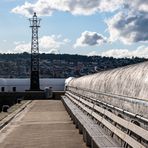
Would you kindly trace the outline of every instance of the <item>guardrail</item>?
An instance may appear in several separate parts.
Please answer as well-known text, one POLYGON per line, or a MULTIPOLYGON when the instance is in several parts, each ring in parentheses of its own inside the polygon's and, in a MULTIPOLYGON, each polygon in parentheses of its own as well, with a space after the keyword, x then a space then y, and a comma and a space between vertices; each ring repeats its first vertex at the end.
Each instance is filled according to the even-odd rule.
MULTIPOLYGON (((126 147, 130 146, 136 148, 141 148, 148 147, 148 131, 145 129, 144 129, 137 124, 126 120, 121 117, 120 117, 108 110, 104 108, 103 108, 98 104, 102 103, 97 99, 95 99, 91 97, 86 97, 85 95, 74 92, 67 88, 68 91, 66 91, 65 95, 75 104, 81 108, 83 110, 89 115, 99 122, 99 124, 101 124, 107 128, 110 132, 110 134, 113 138, 116 134, 117 138, 118 136, 124 144, 122 146, 126 147)), ((140 117, 131 113, 127 112, 125 112, 125 113, 135 117, 143 121, 144 122, 148 123, 148 121, 146 118, 140 117)), ((121 110, 120 108, 116 108, 117 109, 117 110, 121 110)), ((78 90, 80 88, 74 88, 78 90)), ((109 105, 111 107, 111 105, 107 104, 105 105, 109 105)), ((114 109, 115 109, 115 107, 112 106, 114 109)))
POLYGON ((68 86, 67 89, 67 91, 70 91, 76 94, 76 95, 90 99, 93 101, 97 101, 99 103, 105 105, 103 106, 108 106, 108 107, 123 113, 128 115, 145 123, 148 124, 148 119, 144 117, 140 114, 136 114, 123 109, 113 105, 110 104, 112 103, 108 103, 103 100, 103 101, 95 98, 98 98, 98 96, 106 96, 114 99, 120 101, 118 100, 122 100, 128 102, 132 104, 136 104, 136 105, 138 104, 146 108, 147 110, 148 106, 148 101, 143 100, 138 98, 136 98, 120 95, 108 93, 101 92, 97 92, 86 89, 83 89, 79 87, 68 86), (92 94, 94 95, 91 96, 90 94, 92 94), (87 93, 91 93, 88 95, 87 93))

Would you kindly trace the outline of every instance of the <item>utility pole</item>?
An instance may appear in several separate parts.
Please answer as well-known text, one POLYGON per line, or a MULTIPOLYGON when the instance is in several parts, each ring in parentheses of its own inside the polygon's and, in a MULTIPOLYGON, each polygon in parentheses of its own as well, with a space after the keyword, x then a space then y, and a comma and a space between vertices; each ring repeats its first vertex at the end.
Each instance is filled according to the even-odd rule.
POLYGON ((39 49, 38 34, 38 28, 40 27, 40 23, 41 19, 38 18, 35 12, 32 19, 31 17, 29 20, 30 22, 30 26, 32 30, 32 34, 31 49, 31 67, 30 82, 30 91, 39 91, 40 89, 39 74, 39 49))

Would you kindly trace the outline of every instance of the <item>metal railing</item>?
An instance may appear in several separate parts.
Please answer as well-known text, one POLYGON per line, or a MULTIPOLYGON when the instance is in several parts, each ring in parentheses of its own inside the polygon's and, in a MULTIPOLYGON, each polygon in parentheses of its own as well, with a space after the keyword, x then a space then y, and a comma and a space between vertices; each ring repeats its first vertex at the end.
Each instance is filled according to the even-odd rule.
POLYGON ((95 98, 96 97, 89 96, 85 93, 88 92, 89 92, 89 93, 97 95, 110 97, 115 99, 126 101, 132 103, 139 104, 143 106, 148 107, 148 101, 143 100, 138 98, 131 97, 120 95, 108 93, 101 92, 97 92, 82 88, 78 87, 68 86, 67 89, 68 90, 74 93, 83 97, 85 97, 89 99, 94 101, 94 100, 99 103, 104 105, 105 106, 106 106, 113 109, 123 113, 134 118, 136 118, 141 121, 147 124, 148 124, 148 119, 144 117, 140 114, 136 114, 123 109, 118 107, 105 102, 101 101, 100 100, 95 98), (84 93, 79 94, 77 90, 80 90, 84 93), (74 91, 72 91, 71 88, 74 89, 76 90, 74 91))
MULTIPOLYGON (((148 123, 148 119, 144 118, 140 116, 123 110, 119 108, 106 103, 102 102, 96 98, 91 97, 86 95, 86 90, 88 93, 88 90, 81 89, 84 93, 78 94, 80 93, 76 93, 76 91, 72 91, 71 88, 76 90, 80 90, 80 89, 80 88, 69 87, 66 92, 66 96, 73 102, 88 114, 94 118, 101 124, 105 126, 112 134, 111 133, 112 136, 115 135, 121 139, 124 143, 123 147, 124 146, 125 148, 128 144, 129 145, 135 148, 143 148, 146 146, 147 148, 148 144, 147 142, 148 140, 148 131, 137 125, 136 124, 126 120, 121 117, 118 116, 110 111, 106 109, 101 107, 100 104, 102 104, 109 107, 113 109, 115 109, 121 112, 121 111, 128 115, 132 116, 144 122, 148 123)), ((99 94, 104 95, 104 92, 103 94, 99 92, 99 94)), ((105 93, 105 95, 111 96, 110 95, 105 93)), ((91 93, 95 93, 93 92, 91 91, 91 93)))

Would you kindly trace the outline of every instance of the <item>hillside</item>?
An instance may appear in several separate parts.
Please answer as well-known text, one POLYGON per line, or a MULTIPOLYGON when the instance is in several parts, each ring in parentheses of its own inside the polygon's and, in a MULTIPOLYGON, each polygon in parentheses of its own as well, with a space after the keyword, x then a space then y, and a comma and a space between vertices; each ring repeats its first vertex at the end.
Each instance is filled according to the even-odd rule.
MULTIPOLYGON (((42 53, 44 54, 40 54, 40 76, 43 77, 49 78, 50 77, 58 77, 62 78, 71 77, 69 76, 77 77, 89 74, 95 73, 98 71, 106 70, 124 66, 141 62, 146 61, 147 59, 135 57, 131 58, 122 58, 118 59, 111 57, 91 56, 76 55, 62 54, 48 54, 42 53)), ((29 77, 30 71, 30 54, 26 53, 18 54, 0 54, 0 69, 1 69, 0 73, 0 77, 9 78, 24 78, 29 77)))

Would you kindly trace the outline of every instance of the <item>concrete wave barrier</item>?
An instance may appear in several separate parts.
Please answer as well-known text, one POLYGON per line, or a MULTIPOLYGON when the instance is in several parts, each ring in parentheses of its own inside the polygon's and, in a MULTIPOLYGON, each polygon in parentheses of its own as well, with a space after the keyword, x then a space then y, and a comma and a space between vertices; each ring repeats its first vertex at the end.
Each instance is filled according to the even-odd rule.
POLYGON ((66 91, 65 96, 76 106, 84 112, 90 117, 97 122, 99 126, 107 132, 110 137, 118 142, 121 147, 128 147, 141 148, 148 147, 148 98, 147 100, 148 92, 148 80, 147 76, 148 70, 148 61, 143 63, 107 71, 96 73, 98 74, 89 75, 78 78, 74 78, 67 83, 66 87, 66 91))

